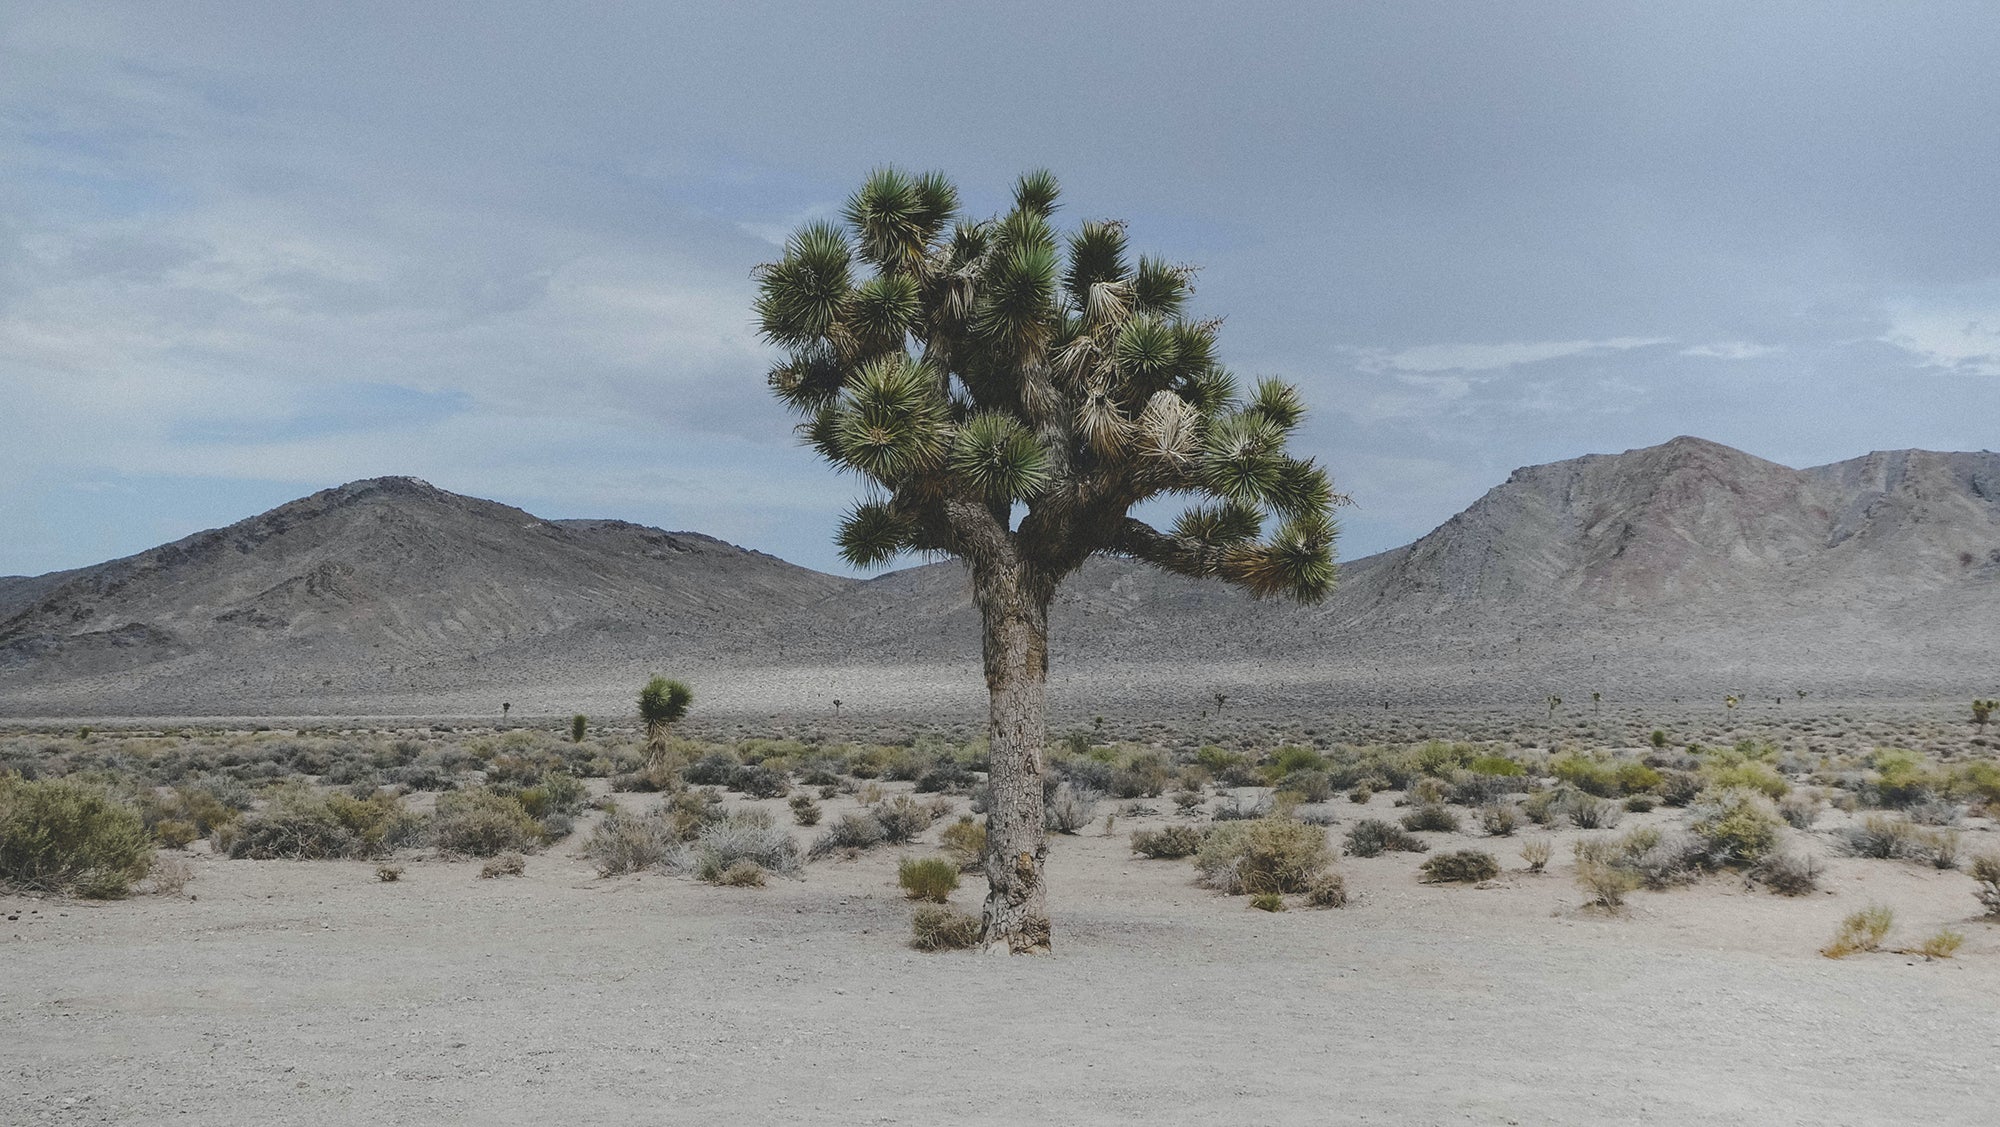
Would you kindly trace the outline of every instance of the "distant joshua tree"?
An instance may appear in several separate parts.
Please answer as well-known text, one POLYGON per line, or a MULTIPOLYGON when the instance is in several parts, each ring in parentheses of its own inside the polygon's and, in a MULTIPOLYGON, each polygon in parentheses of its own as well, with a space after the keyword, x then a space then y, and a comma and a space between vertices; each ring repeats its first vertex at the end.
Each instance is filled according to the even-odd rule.
POLYGON ((1972 703, 1972 714, 1974 723, 1982 733, 1988 723, 1992 713, 1996 707, 2000 707, 2000 701, 1989 699, 1975 699, 1972 703))
POLYGON ((571 728, 571 738, 573 743, 581 743, 586 735, 588 726, 588 717, 584 714, 577 714, 572 717, 571 728))
POLYGON ((640 716, 646 731, 648 760, 651 765, 659 765, 665 758, 670 726, 684 718, 693 698, 691 689, 680 681, 654 676, 639 693, 638 705, 640 716))
POLYGON ((787 352, 768 377, 775 395, 802 416, 802 438, 828 462, 867 481, 870 494, 842 523, 837 542, 848 563, 873 567, 910 552, 953 556, 966 563, 982 625, 991 755, 983 942, 1022 954, 1049 950, 1044 793, 1049 606, 1061 583, 1097 554, 1134 558, 1171 572, 1222 579, 1263 595, 1317 602, 1333 587, 1336 495, 1324 470, 1285 449, 1305 410, 1296 388, 1268 378, 1246 394, 1215 354, 1220 321, 1190 315, 1193 270, 1130 252, 1123 222, 1087 221, 1067 235, 1055 230, 1058 184, 1045 170, 1020 177, 1007 213, 985 221, 961 216, 956 186, 940 174, 911 175, 887 168, 873 172, 848 202, 840 222, 811 222, 792 235, 780 260, 759 268, 756 311, 764 337, 787 352), (1156 528, 1131 516, 1132 507, 1160 497, 1193 502, 1170 527, 1156 528))
POLYGON ((1740 699, 1736 694, 1725 695, 1724 701, 1727 713, 1733 724, 1733 714, 1740 704, 1740 699))
POLYGON ((1562 705, 1562 700, 1560 696, 1551 694, 1547 699, 1548 716, 1551 721, 1553 721, 1556 711, 1562 705))

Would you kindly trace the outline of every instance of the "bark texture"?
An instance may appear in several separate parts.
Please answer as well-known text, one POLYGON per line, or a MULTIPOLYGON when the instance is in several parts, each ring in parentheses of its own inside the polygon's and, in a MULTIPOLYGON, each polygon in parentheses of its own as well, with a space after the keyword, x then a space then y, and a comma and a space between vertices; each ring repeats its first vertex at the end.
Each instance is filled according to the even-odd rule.
POLYGON ((1044 819, 1045 715, 1049 594, 1018 566, 975 573, 975 589, 982 612, 985 672, 989 691, 990 787, 985 868, 990 888, 983 914, 985 944, 991 953, 1046 954, 1051 950, 1051 931, 1043 872, 1047 849, 1044 819))

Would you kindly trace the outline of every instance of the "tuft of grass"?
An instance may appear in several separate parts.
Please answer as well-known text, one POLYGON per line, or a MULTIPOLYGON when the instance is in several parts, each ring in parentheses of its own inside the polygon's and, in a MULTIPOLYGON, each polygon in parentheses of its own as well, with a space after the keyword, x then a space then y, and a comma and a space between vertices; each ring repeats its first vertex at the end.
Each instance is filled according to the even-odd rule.
POLYGON ((703 878, 714 884, 727 887, 762 887, 766 884, 765 869, 755 861, 747 859, 738 859, 712 876, 703 878))
POLYGON ((962 873, 982 868, 986 847, 986 826, 971 815, 962 815, 939 833, 939 847, 955 861, 962 873))
POLYGON ((1543 872, 1552 855, 1552 843, 1549 838, 1541 837, 1523 841, 1520 851, 1521 858, 1528 864, 1530 872, 1537 873, 1543 872))
POLYGON ((1421 867, 1426 883, 1476 883, 1497 878, 1501 870, 1498 860, 1491 854, 1483 851, 1467 849, 1437 854, 1426 860, 1421 867))
POLYGON ((811 795, 802 793, 791 796, 788 802, 796 824, 802 827, 811 827, 817 825, 822 817, 822 808, 811 795))
POLYGON ((1265 892, 1252 895, 1249 900, 1249 907, 1266 912, 1282 912, 1286 910, 1285 900, 1282 894, 1275 892, 1265 892))
POLYGON ((907 897, 911 899, 942 903, 959 887, 959 867, 954 861, 941 857, 905 858, 899 865, 898 880, 907 897))
POLYGON ((1885 906, 1874 905, 1849 915, 1842 922, 1833 939, 1820 953, 1826 957, 1836 959, 1858 953, 1878 950, 1892 928, 1894 917, 1893 910, 1885 906))
POLYGON ((1774 850, 1749 871, 1752 878, 1763 883, 1773 891, 1786 896, 1800 896, 1815 891, 1821 868, 1810 856, 1774 850))
POLYGON ((1951 959, 1964 942, 1966 937, 1963 933, 1947 929, 1943 929, 1922 941, 1913 951, 1930 960, 1951 959))
POLYGON ((1640 877, 1636 872, 1601 860, 1580 859, 1577 868, 1576 878, 1578 885, 1591 895, 1591 903, 1613 911, 1622 907, 1628 894, 1639 887, 1640 877))
POLYGON ((917 906, 912 917, 912 946, 919 950, 928 952, 969 949, 978 945, 983 927, 981 918, 948 906, 927 903, 917 906))

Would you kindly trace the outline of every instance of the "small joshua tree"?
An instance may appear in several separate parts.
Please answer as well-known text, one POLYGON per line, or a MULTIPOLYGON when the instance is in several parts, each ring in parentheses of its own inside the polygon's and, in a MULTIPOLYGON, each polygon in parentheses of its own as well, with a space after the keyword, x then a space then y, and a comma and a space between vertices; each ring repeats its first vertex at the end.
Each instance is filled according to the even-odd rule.
POLYGON ((646 731, 649 764, 658 765, 665 759, 669 728, 685 717, 693 695, 691 689, 680 681, 654 676, 641 691, 638 702, 640 716, 646 731))
POLYGON ((581 743, 586 735, 588 726, 588 717, 584 714, 575 714, 572 719, 570 732, 573 743, 581 743))
POLYGON ((1972 720, 1982 733, 1989 721, 1992 713, 2000 702, 1990 699, 1975 699, 1972 703, 1972 720))

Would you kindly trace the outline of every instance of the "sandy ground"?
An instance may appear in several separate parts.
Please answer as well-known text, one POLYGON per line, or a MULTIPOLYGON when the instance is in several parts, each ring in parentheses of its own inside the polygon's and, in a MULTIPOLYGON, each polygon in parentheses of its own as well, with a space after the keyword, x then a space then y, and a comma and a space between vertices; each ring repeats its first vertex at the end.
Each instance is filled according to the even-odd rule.
MULTIPOLYGON (((1969 877, 1896 862, 1830 859, 1825 893, 1794 900, 1749 890, 1735 877, 1635 898, 1622 918, 1581 908, 1564 831, 1548 875, 1522 872, 1517 839, 1432 840, 1493 849, 1509 870, 1492 888, 1421 885, 1412 854, 1340 862, 1356 901, 1347 910, 1262 913, 1194 887, 1188 863, 1141 860, 1128 853, 1125 830, 1169 821, 1163 814, 1055 840, 1051 865, 1059 954, 1044 960, 920 954, 906 947, 909 908, 895 885, 896 848, 824 863, 761 890, 718 889, 659 874, 602 879, 567 844, 531 859, 524 879, 477 880, 478 864, 412 859, 401 882, 378 883, 372 864, 227 861, 197 854, 188 895, 103 904, 0 897, 0 1123, 408 1124, 685 1123, 831 1124, 1046 1123, 1986 1124, 2000 1083, 2000 926, 1977 920, 1969 877), (1832 962, 1815 954, 1844 914, 1871 902, 1897 909, 1896 945, 1951 925, 1969 938, 1950 962, 1880 952, 1832 962)), ((1968 854, 2000 844, 1984 823, 1967 833, 1968 854)), ((953 899, 972 908, 982 887, 974 878, 953 899)), ((1824 834, 1798 840, 1824 854, 1824 834)))

